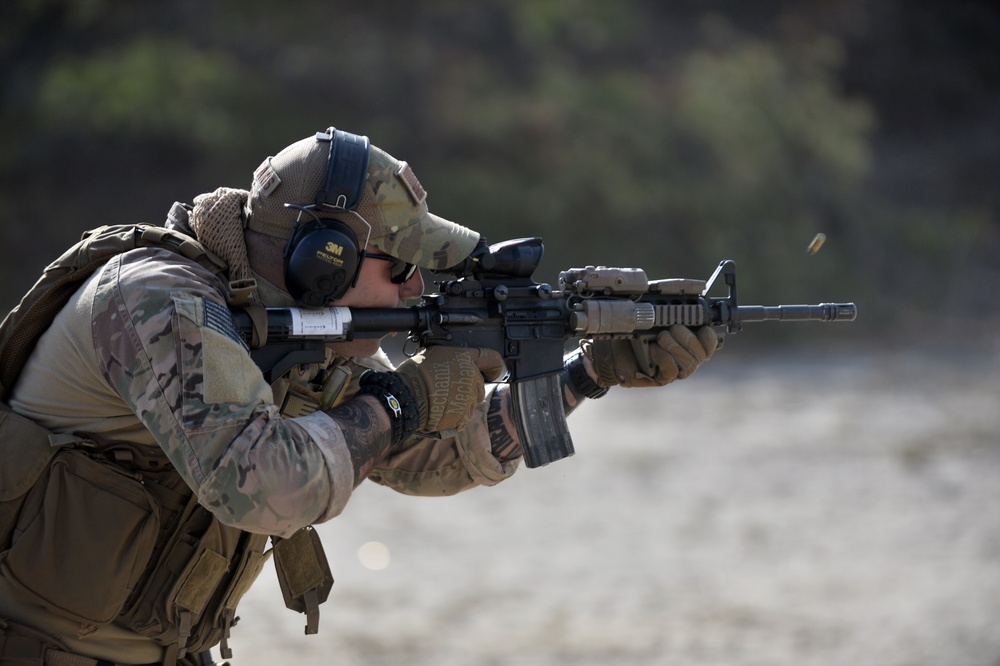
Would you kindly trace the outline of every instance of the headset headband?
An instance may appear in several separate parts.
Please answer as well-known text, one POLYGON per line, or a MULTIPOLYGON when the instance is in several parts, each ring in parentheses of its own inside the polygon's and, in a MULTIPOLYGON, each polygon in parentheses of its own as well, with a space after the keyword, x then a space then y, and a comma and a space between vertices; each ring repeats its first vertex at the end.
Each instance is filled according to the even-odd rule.
POLYGON ((369 156, 369 140, 367 136, 361 136, 329 127, 326 132, 316 133, 316 141, 329 141, 330 144, 326 174, 322 185, 315 198, 316 208, 332 208, 340 210, 354 210, 360 201, 367 178, 367 171, 369 156))

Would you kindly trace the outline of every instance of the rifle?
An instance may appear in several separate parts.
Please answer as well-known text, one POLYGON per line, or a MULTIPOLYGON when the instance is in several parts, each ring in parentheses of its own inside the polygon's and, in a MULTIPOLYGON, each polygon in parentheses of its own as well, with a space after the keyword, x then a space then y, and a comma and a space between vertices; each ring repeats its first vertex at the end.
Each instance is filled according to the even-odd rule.
POLYGON ((267 308, 266 327, 258 323, 256 346, 252 318, 246 310, 234 310, 235 319, 253 358, 270 383, 296 364, 323 361, 325 343, 368 337, 380 337, 392 332, 409 332, 409 342, 422 347, 442 345, 492 348, 501 354, 506 362, 517 424, 527 467, 538 467, 572 455, 574 450, 564 413, 560 378, 566 341, 579 337, 631 339, 641 365, 654 369, 648 348, 659 332, 673 325, 724 327, 726 333, 739 333, 744 323, 773 320, 852 321, 858 312, 854 303, 824 303, 813 305, 739 306, 734 261, 722 261, 708 281, 685 279, 648 280, 643 269, 596 267, 575 268, 559 273, 558 290, 532 279, 544 249, 541 238, 524 238, 488 245, 484 239, 463 263, 450 269, 432 271, 439 293, 424 295, 419 305, 403 308, 267 308), (726 286, 725 296, 708 296, 717 284, 726 286))

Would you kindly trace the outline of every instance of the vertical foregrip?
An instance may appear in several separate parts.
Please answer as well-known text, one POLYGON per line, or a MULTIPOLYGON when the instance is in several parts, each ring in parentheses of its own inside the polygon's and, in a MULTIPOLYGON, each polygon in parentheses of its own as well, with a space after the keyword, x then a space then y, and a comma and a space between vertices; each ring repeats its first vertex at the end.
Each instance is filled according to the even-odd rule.
POLYGON ((564 411, 562 389, 560 377, 558 373, 515 382, 511 386, 513 396, 514 414, 522 445, 526 465, 531 468, 539 467, 572 455, 574 450, 564 411))

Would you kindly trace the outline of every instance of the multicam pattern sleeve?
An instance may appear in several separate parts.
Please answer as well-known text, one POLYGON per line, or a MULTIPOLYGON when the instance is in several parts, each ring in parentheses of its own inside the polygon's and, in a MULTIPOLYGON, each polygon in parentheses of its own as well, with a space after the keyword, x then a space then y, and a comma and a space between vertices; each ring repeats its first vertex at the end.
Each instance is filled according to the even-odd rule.
POLYGON ((231 316, 225 306, 222 283, 202 267, 163 250, 137 250, 115 257, 102 272, 95 293, 92 312, 92 331, 97 358, 106 379, 146 427, 202 503, 227 524, 254 532, 288 535, 303 526, 331 518, 342 510, 353 488, 353 469, 342 431, 330 417, 321 413, 294 419, 281 419, 270 389, 232 328, 231 316))

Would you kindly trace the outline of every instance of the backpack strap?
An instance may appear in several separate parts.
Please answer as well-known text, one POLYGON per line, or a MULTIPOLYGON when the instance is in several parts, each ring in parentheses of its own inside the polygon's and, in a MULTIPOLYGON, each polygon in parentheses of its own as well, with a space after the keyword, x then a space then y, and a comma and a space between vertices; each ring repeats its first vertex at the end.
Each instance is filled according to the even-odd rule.
POLYGON ((47 267, 39 279, 0 325, 0 401, 4 401, 40 337, 82 282, 114 256, 141 247, 160 247, 174 251, 204 266, 225 281, 226 264, 191 237, 179 232, 147 224, 104 226, 85 232, 80 240, 47 267))
POLYGON ((206 248, 194 238, 179 232, 161 227, 149 225, 138 225, 141 229, 141 235, 137 243, 137 247, 160 247, 172 250, 193 261, 198 263, 226 281, 225 277, 228 267, 224 261, 206 248))

